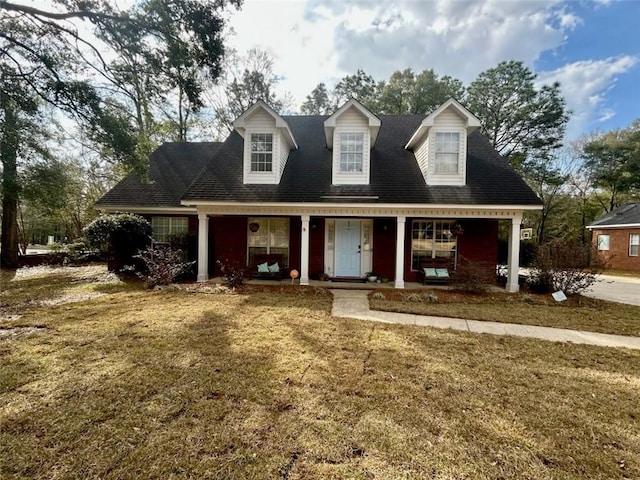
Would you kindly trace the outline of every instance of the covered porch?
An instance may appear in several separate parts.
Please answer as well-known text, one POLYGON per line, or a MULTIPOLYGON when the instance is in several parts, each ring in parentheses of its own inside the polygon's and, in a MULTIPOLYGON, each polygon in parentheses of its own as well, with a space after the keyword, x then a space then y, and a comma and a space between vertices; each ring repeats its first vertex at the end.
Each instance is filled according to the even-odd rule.
MULTIPOLYGON (((376 284, 375 288, 419 288, 422 261, 426 258, 449 258, 454 269, 461 256, 487 264, 487 268, 494 268, 497 260, 497 221, 505 220, 509 221, 508 268, 506 291, 518 292, 518 264, 520 244, 520 229, 524 208, 471 207, 467 208, 406 206, 402 208, 360 204, 335 206, 321 205, 254 205, 197 205, 198 217, 198 240, 197 281, 208 281, 212 273, 210 265, 227 253, 223 248, 212 248, 212 228, 220 230, 213 236, 226 235, 225 244, 234 245, 237 258, 249 265, 252 253, 256 248, 264 250, 271 247, 258 247, 248 225, 258 223, 254 219, 284 219, 288 227, 286 241, 283 234, 278 248, 287 253, 287 270, 298 269, 300 285, 326 286, 350 288, 347 283, 320 281, 327 278, 363 278, 367 272, 374 272, 389 282, 376 284), (466 230, 456 238, 452 232, 454 227, 466 230), (236 230, 225 228, 226 222, 232 222, 237 226, 236 230)), ((276 232, 272 232, 269 238, 278 236, 276 232)), ((368 286, 360 283, 358 289, 368 286)))

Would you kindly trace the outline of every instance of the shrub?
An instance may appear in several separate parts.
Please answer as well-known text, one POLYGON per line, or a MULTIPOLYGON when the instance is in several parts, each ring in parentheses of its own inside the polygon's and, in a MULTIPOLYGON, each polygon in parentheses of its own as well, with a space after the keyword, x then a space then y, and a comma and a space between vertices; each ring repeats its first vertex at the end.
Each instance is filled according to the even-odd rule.
POLYGON ((431 303, 437 303, 438 301, 438 296, 432 292, 427 292, 429 293, 424 294, 425 301, 431 303))
POLYGON ((146 286, 150 288, 163 285, 168 285, 174 282, 176 278, 190 271, 195 262, 188 262, 184 261, 184 254, 181 250, 173 249, 169 246, 165 245, 157 245, 153 246, 149 246, 135 257, 140 259, 144 265, 144 272, 139 274, 145 281, 146 286))
POLYGON ((384 300, 386 299, 385 295, 381 292, 375 292, 374 294, 373 292, 372 298, 378 300, 384 300))
POLYGON ((493 269, 488 268, 481 263, 472 261, 460 255, 458 266, 454 276, 452 284, 456 289, 470 293, 485 293, 495 281, 493 269))
POLYGON ((149 222, 138 215, 126 213, 103 215, 92 222, 84 229, 85 238, 90 246, 107 255, 110 270, 119 270, 128 264, 134 263, 134 258, 138 252, 148 246, 151 242, 152 228, 149 222))
POLYGON ((247 269, 247 267, 236 261, 231 261, 228 259, 216 260, 216 262, 221 270, 223 280, 223 284, 233 289, 239 286, 243 285, 247 269))
POLYGON ((404 294, 402 297, 404 302, 418 303, 422 302, 422 298, 419 294, 415 293, 410 293, 408 294, 404 294))
MULTIPOLYGON (((591 262, 593 246, 571 241, 559 240, 539 246, 534 266, 530 271, 527 282, 531 290, 538 293, 549 293, 560 290, 568 294, 576 294, 585 291, 597 281, 597 276, 602 270, 602 264, 591 262)), ((597 259, 597 254, 592 256, 597 259)))

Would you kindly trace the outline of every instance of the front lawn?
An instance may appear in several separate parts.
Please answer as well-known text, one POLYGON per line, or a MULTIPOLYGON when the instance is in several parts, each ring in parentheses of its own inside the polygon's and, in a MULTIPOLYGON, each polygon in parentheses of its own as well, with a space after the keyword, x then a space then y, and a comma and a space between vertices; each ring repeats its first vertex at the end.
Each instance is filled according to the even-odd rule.
MULTIPOLYGON (((334 318, 330 316, 331 296, 323 289, 288 287, 256 287, 239 294, 190 293, 182 290, 144 291, 135 286, 109 286, 87 282, 82 289, 104 295, 75 303, 11 305, 11 316, 0 322, 0 329, 38 327, 23 335, 0 340, 0 478, 71 478, 223 478, 340 479, 344 478, 531 479, 565 478, 584 479, 640 478, 640 352, 334 318)), ((65 285, 42 276, 41 284, 31 277, 31 289, 50 285, 51 296, 67 295, 65 285)), ((18 277, 2 283, 3 299, 24 287, 18 277)))
POLYGON ((566 302, 558 303, 549 295, 540 295, 528 293, 511 294, 504 292, 491 292, 475 295, 448 290, 418 291, 407 291, 381 290, 382 297, 374 291, 369 296, 371 309, 375 310, 447 317, 563 328, 622 335, 640 336, 640 307, 611 302, 579 296, 570 297, 566 302))

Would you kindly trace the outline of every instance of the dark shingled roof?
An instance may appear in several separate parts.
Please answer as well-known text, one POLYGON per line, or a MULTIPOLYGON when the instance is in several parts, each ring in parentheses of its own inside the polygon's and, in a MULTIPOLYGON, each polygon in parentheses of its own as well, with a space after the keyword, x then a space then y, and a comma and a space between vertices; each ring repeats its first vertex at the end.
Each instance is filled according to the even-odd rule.
POLYGON ((377 203, 479 204, 488 205, 539 205, 541 201, 480 133, 476 132, 468 136, 467 186, 427 186, 412 152, 405 150, 404 146, 425 116, 421 115, 382 115, 378 139, 371 152, 371 173, 369 185, 331 185, 332 153, 326 148, 323 123, 327 116, 285 116, 300 149, 291 151, 279 185, 246 185, 242 184, 243 140, 237 132, 233 132, 220 149, 214 161, 207 166, 190 187, 183 198, 187 200, 262 202, 316 202, 327 201, 324 197, 345 195, 378 196, 377 203))
POLYGON ((636 203, 629 203, 619 206, 592 223, 590 227, 633 224, 640 224, 640 202, 636 203))
POLYGON ((370 196, 378 199, 366 201, 378 203, 485 205, 539 205, 541 201, 478 131, 468 136, 467 186, 426 186, 413 152, 403 149, 425 115, 382 115, 378 138, 371 152, 371 173, 369 185, 331 185, 332 152, 326 148, 323 122, 328 116, 285 116, 298 145, 299 150, 291 150, 279 185, 243 185, 243 139, 235 130, 213 155, 218 144, 179 143, 162 145, 152 156, 151 178, 157 182, 153 185, 143 185, 138 178, 127 178, 101 199, 98 205, 177 206, 181 191, 183 200, 194 201, 281 202, 337 202, 336 196, 370 196), (190 186, 184 171, 192 167, 192 178, 196 178, 190 186), (173 173, 179 167, 182 174, 173 173), (179 177, 181 181, 171 182, 179 177))
POLYGON ((203 142, 199 143, 176 142, 164 144, 154 151, 150 158, 149 175, 148 181, 143 180, 139 175, 129 175, 108 192, 96 203, 96 207, 107 206, 176 207, 181 207, 180 201, 187 188, 206 164, 210 162, 222 144, 221 142, 203 142))

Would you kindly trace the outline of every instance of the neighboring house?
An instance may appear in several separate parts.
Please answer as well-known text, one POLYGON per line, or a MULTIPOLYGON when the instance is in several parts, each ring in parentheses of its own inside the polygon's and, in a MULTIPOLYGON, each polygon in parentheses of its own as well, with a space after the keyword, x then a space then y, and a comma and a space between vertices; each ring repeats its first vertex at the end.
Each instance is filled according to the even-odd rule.
POLYGON ((233 122, 234 130, 221 145, 210 143, 175 143, 162 145, 151 157, 150 185, 133 176, 124 180, 104 196, 96 206, 103 211, 130 211, 150 216, 158 241, 173 233, 189 233, 197 250, 198 282, 220 273, 215 260, 226 259, 254 266, 254 259, 277 254, 287 268, 299 270, 301 285, 323 274, 337 278, 361 277, 370 270, 393 281, 396 288, 403 288, 405 281, 420 281, 422 266, 433 259, 454 270, 463 259, 480 263, 493 272, 497 261, 498 220, 510 220, 508 291, 517 291, 520 229, 523 211, 541 209, 541 201, 479 132, 480 121, 453 98, 428 115, 375 115, 353 98, 330 116, 281 116, 260 100, 233 122))
POLYGON ((614 209, 587 227, 592 233, 592 241, 600 257, 604 261, 607 268, 640 271, 640 202, 625 204, 614 209))

